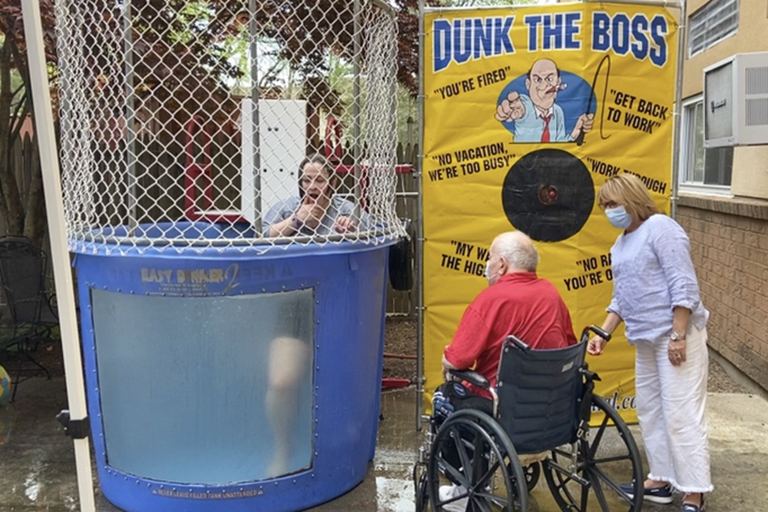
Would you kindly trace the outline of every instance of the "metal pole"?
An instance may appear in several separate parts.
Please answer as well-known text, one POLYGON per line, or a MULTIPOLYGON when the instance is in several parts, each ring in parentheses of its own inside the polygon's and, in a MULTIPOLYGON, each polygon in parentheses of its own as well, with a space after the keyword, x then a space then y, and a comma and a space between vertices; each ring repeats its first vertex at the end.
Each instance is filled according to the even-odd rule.
MULTIPOLYGON (((672 0, 579 0, 584 3, 607 3, 631 5, 654 6, 669 8, 680 8, 682 2, 679 0, 674 1, 672 0)), ((489 10, 497 10, 503 6, 495 5, 482 5, 480 6, 440 7, 425 7, 424 12, 430 13, 435 12, 465 11, 469 9, 476 11, 489 10)))
POLYGON ((422 154, 424 146, 424 38, 425 33, 424 20, 424 0, 419 0, 419 94, 418 98, 419 106, 419 117, 418 134, 419 154, 417 155, 416 172, 413 176, 417 184, 416 234, 417 238, 415 260, 415 274, 418 281, 417 292, 417 338, 416 403, 416 428, 419 432, 422 428, 422 410, 424 374, 424 306, 423 275, 423 246, 424 242, 423 221, 422 162, 422 154))
POLYGON ((397 10, 395 7, 383 0, 371 0, 371 3, 380 9, 387 11, 390 16, 395 17, 397 14, 397 10))
POLYGON ((355 183, 354 187, 355 209, 354 217, 359 219, 361 215, 361 186, 360 153, 359 140, 361 132, 360 125, 360 105, 361 101, 360 80, 361 67, 360 64, 361 40, 361 26, 360 21, 361 9, 360 0, 354 0, 353 7, 353 73, 354 77, 353 84, 353 150, 355 183))
MULTIPOLYGON (((254 208, 255 216, 254 220, 256 233, 262 233, 262 219, 263 215, 262 208, 261 164, 260 151, 260 128, 259 105, 260 94, 258 68, 258 26, 256 20, 257 0, 249 0, 249 12, 250 20, 249 24, 251 65, 251 99, 252 109, 251 116, 253 129, 251 155, 253 164, 254 208)), ((245 141, 247 134, 241 134, 245 141)), ((248 157, 241 155, 242 160, 248 157)))
MULTIPOLYGON (((71 420, 87 422, 87 409, 74 295, 74 289, 68 251, 61 182, 46 64, 44 53, 43 34, 38 1, 34 0, 23 0, 22 5, 36 126, 45 197, 56 292, 58 299, 59 320, 66 376, 67 393, 71 420)), ((81 439, 74 439, 74 446, 80 505, 81 512, 95 512, 89 440, 85 437, 81 439)))
POLYGON ((136 158, 135 106, 134 101, 135 94, 133 64, 132 25, 132 17, 131 0, 125 0, 123 12, 123 35, 125 82, 125 102, 126 110, 125 114, 127 138, 126 157, 128 188, 127 195, 128 226, 131 233, 138 226, 137 211, 137 191, 136 158))
MULTIPOLYGON (((391 172, 391 189, 396 195, 398 187, 399 179, 396 172, 396 168, 398 161, 397 153, 398 135, 398 108, 399 104, 397 90, 398 85, 396 77, 392 77, 390 83, 391 98, 390 109, 390 128, 391 137, 389 141, 391 145, 388 150, 391 159, 392 167, 389 171, 391 172)), ((394 39, 389 57, 397 65, 397 44, 399 31, 397 24, 397 12, 392 8, 383 11, 389 16, 389 22, 394 28, 394 39)), ((396 209, 397 202, 395 198, 393 206, 396 209)), ((374 2, 374 5, 379 5, 374 2)))
POLYGON ((682 0, 680 7, 681 11, 678 29, 678 50, 676 86, 674 106, 673 145, 671 196, 670 202, 671 216, 674 220, 677 212, 677 199, 679 172, 681 144, 680 138, 682 122, 682 99, 683 69, 685 60, 687 36, 686 11, 686 1, 682 0))
MULTIPOLYGON (((685 0, 679 0, 675 1, 667 0, 609 0, 610 3, 634 5, 653 6, 668 8, 682 8, 684 4, 685 0)), ((592 3, 605 2, 605 0, 583 0, 587 3, 592 3)))

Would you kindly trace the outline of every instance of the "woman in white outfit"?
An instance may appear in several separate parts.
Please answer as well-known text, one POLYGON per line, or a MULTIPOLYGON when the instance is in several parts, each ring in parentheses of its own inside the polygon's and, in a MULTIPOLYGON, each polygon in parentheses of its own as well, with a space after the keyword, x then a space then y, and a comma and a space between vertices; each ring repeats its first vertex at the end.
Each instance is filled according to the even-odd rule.
MULTIPOLYGON (((673 488, 684 493, 681 512, 703 512, 704 494, 712 490, 705 414, 708 362, 706 325, 709 313, 702 304, 697 280, 691 259, 688 237, 675 221, 659 212, 643 183, 631 174, 620 174, 609 179, 599 190, 598 202, 613 226, 624 230, 611 249, 614 290, 603 329, 610 333, 623 321, 628 342, 636 347, 636 394, 637 412, 650 470, 644 485, 644 499, 658 503, 672 503, 673 488)), ((607 341, 597 336, 589 340, 588 353, 600 356, 607 341)), ((632 485, 622 486, 631 493, 632 485)))

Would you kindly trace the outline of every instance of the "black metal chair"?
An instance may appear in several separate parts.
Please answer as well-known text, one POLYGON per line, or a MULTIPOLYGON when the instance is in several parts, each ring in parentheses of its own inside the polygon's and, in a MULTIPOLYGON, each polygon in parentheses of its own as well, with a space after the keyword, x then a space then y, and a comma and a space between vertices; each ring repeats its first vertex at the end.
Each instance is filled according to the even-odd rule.
POLYGON ((33 245, 28 238, 17 236, 0 237, 0 276, 6 301, 11 317, 10 334, 0 337, 0 358, 15 364, 15 371, 10 370, 14 386, 11 401, 15 399, 18 384, 27 377, 42 373, 50 378, 50 371, 34 358, 40 343, 53 340, 53 330, 58 324, 58 318, 55 306, 55 296, 46 292, 46 274, 47 256, 45 252, 33 245))
POLYGON ((458 503, 468 511, 484 511, 527 512, 528 493, 535 485, 542 467, 549 488, 559 507, 565 512, 610 511, 638 512, 642 505, 642 466, 639 451, 630 431, 615 409, 602 398, 593 393, 593 383, 600 378, 588 369, 584 359, 590 330, 610 337, 593 325, 583 331, 581 343, 564 349, 548 350, 532 350, 521 340, 509 335, 502 350, 496 389, 490 389, 487 380, 475 372, 454 372, 456 377, 487 389, 494 395, 494 417, 473 409, 460 410, 449 416, 436 433, 427 434, 427 447, 421 450, 421 459, 415 469, 417 512, 431 506, 432 511, 455 510, 458 503), (449 483, 446 474, 465 491, 444 499, 440 497, 439 486, 449 483), (548 452, 539 468, 538 462, 523 468, 518 455, 536 454, 548 452), (623 483, 634 483, 634 493, 631 497, 619 487, 623 483), (419 476, 418 466, 427 467, 419 476))

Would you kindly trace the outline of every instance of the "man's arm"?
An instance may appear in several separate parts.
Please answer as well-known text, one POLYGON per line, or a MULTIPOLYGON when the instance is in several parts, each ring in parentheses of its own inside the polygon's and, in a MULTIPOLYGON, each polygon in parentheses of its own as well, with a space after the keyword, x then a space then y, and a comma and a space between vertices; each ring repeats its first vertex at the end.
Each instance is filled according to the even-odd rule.
POLYGON ((574 332, 571 316, 566 304, 561 300, 561 307, 563 308, 564 322, 565 327, 566 331, 566 338, 568 346, 575 345, 578 341, 574 332))
POLYGON ((443 354, 442 359, 442 373, 444 381, 448 382, 451 378, 449 371, 452 370, 459 369, 449 361, 447 360, 445 354, 443 354))
POLYGON ((485 341, 490 335, 490 328, 486 325, 485 320, 481 314, 475 308, 474 302, 466 309, 451 343, 446 348, 444 352, 444 358, 450 362, 457 369, 464 370, 473 366, 485 347, 485 341))
POLYGON ((490 329, 483 317, 476 308, 477 303, 473 302, 465 311, 452 341, 445 349, 442 359, 442 371, 445 381, 451 380, 447 370, 455 369, 460 370, 466 370, 474 366, 485 347, 485 341, 490 337, 490 329))
POLYGON ((593 126, 594 120, 594 114, 589 113, 585 113, 578 118, 573 130, 568 138, 569 141, 573 141, 577 139, 582 131, 586 133, 590 132, 593 126))
POLYGON ((298 205, 298 200, 295 200, 297 204, 293 204, 291 200, 285 200, 276 204, 268 210, 264 217, 263 223, 264 227, 264 235, 269 237, 284 236, 288 236, 294 234, 298 229, 294 222, 294 215, 295 210, 298 205))
MULTIPOLYGON (((355 213, 356 205, 351 201, 334 195, 332 203, 336 211, 336 215, 334 219, 334 230, 339 233, 353 232, 358 230, 358 225, 355 219, 355 213)), ((369 229, 370 222, 368 214, 360 208, 360 223, 363 231, 369 229)))
POLYGON ((269 237, 288 236, 292 235, 298 232, 300 225, 298 220, 293 214, 292 216, 284 219, 271 225, 267 230, 267 234, 269 237))
POLYGON ((495 118, 501 122, 507 122, 514 121, 521 118, 525 115, 526 111, 521 95, 515 91, 510 91, 506 98, 498 105, 495 118))

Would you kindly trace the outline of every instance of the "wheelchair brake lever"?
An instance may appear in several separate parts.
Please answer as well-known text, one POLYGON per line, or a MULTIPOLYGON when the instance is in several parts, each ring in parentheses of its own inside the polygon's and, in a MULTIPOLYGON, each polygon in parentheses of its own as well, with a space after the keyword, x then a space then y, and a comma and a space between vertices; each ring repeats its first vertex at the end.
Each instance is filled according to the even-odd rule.
POLYGON ((583 367, 579 370, 582 375, 584 375, 588 382, 601 381, 599 374, 588 369, 588 365, 585 363, 583 367))

